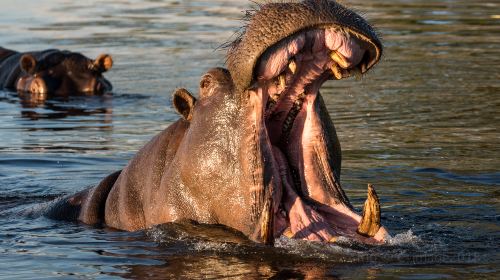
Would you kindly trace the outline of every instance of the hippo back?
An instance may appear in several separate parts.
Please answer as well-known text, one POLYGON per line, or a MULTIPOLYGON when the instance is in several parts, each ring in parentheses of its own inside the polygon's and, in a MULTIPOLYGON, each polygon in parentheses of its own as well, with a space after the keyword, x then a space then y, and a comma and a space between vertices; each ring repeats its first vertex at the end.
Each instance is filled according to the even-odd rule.
POLYGON ((18 52, 7 49, 0 47, 0 88, 11 88, 15 87, 15 83, 20 73, 19 60, 22 55, 18 52))

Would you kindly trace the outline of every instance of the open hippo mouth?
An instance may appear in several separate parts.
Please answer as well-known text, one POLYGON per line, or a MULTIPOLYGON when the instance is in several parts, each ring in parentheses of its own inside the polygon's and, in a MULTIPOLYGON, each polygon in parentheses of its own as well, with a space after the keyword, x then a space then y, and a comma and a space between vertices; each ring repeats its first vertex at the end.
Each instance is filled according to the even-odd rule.
MULTIPOLYGON (((378 198, 372 186, 368 186, 368 196, 362 216, 355 213, 340 184, 340 147, 335 130, 319 92, 320 87, 328 80, 338 80, 354 75, 361 75, 379 61, 382 50, 381 44, 364 20, 356 15, 353 21, 369 31, 361 32, 362 28, 357 28, 340 23, 338 19, 333 22, 319 18, 319 23, 300 28, 304 12, 314 14, 316 10, 343 7, 332 1, 307 1, 303 3, 274 4, 266 6, 254 16, 246 32, 230 52, 228 63, 236 85, 246 89, 251 112, 248 125, 254 134, 253 150, 262 154, 262 177, 273 183, 264 183, 260 194, 255 194, 260 210, 260 236, 267 244, 282 234, 292 238, 322 241, 335 241, 340 235, 367 243, 381 243, 386 238, 387 232, 380 224, 380 208, 378 198), (242 66, 235 66, 234 57, 245 53, 245 45, 252 36, 251 32, 261 24, 260 20, 273 13, 273 9, 291 8, 293 13, 273 24, 288 26, 294 12, 300 15, 296 28, 283 32, 286 36, 268 43, 260 54, 255 54, 251 75, 236 77, 234 68, 240 71, 242 66)), ((252 177, 259 176, 259 171, 254 171, 252 177)))

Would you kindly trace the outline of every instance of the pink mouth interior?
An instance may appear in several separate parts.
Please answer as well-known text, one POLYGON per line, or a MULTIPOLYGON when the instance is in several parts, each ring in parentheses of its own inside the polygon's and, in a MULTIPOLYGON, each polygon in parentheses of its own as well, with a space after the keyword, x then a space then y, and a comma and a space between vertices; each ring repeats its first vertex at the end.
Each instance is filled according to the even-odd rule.
POLYGON ((327 160, 329 152, 325 144, 323 126, 318 113, 316 100, 320 87, 326 80, 335 79, 331 67, 337 67, 344 78, 359 70, 358 66, 363 60, 367 51, 361 46, 367 46, 361 40, 340 30, 331 28, 304 31, 280 42, 262 56, 256 70, 256 98, 252 98, 258 106, 262 106, 263 120, 267 132, 266 141, 272 147, 273 155, 274 172, 279 178, 282 197, 278 199, 279 203, 275 216, 275 237, 279 236, 283 233, 294 238, 322 241, 329 241, 339 236, 347 236, 367 242, 376 242, 382 240, 385 230, 381 230, 374 238, 363 237, 355 232, 362 218, 351 210, 347 198, 339 200, 334 197, 344 196, 338 180, 327 160), (343 68, 329 56, 333 50, 344 56, 343 68), (325 188, 325 184, 339 187, 340 192, 334 195, 325 188), (297 67, 288 67, 292 60, 297 67), (317 162, 323 163, 319 169, 317 162))

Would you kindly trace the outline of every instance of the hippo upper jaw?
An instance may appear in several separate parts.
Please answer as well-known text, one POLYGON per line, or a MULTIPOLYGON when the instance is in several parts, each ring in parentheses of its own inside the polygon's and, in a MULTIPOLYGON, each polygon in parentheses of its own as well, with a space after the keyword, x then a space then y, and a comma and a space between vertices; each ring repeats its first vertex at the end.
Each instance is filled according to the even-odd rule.
POLYGON ((336 29, 359 39, 367 51, 358 65, 360 71, 364 73, 379 61, 382 55, 382 45, 375 31, 366 20, 352 11, 332 0, 306 0, 301 2, 289 2, 269 3, 247 12, 247 21, 246 28, 242 29, 237 39, 228 45, 227 66, 233 77, 235 88, 241 92, 250 87, 255 80, 256 67, 263 54, 283 40, 305 30, 312 29, 336 29))
POLYGON ((380 224, 380 205, 373 187, 369 185, 369 194, 362 216, 354 212, 340 184, 340 167, 341 153, 337 135, 319 91, 322 84, 329 79, 337 80, 364 73, 379 60, 382 52, 381 45, 371 28, 361 18, 332 1, 306 1, 302 3, 274 4, 265 5, 252 18, 245 33, 233 46, 228 55, 228 63, 237 91, 242 93, 242 102, 247 104, 247 138, 245 156, 255 154, 248 165, 246 174, 255 182, 252 189, 258 220, 252 239, 272 244, 272 237, 278 237, 283 234, 290 237, 310 240, 325 241, 336 240, 338 236, 346 236, 365 243, 379 243, 385 240, 387 232, 380 224), (316 13, 311 7, 319 8, 320 18, 330 17, 340 10, 344 12, 337 16, 334 23, 325 21, 308 24, 303 14, 316 13), (279 11, 283 17, 275 17, 274 32, 266 28, 267 34, 255 29, 262 27, 279 11), (344 23, 348 20, 341 18, 346 14, 351 16, 351 27, 344 23), (253 42, 257 33, 263 36, 262 40, 253 42), (297 16, 299 24, 289 24, 297 16), (252 46, 263 50, 250 52, 252 46), (287 36, 279 38, 273 38, 282 33, 287 36), (328 11, 321 10, 326 8, 332 9, 328 11), (269 45, 261 44, 267 41, 269 45))

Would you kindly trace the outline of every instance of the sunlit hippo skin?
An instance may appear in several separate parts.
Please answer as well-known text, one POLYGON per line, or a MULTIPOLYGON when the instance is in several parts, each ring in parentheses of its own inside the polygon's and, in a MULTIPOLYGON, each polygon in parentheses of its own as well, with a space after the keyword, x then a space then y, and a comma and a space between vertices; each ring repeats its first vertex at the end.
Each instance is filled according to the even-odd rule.
POLYGON ((371 244, 383 243, 389 235, 381 224, 379 200, 372 186, 368 186, 368 198, 365 203, 362 216, 355 212, 340 184, 341 150, 335 129, 319 91, 322 84, 328 80, 338 80, 355 74, 362 75, 378 62, 382 53, 382 46, 371 26, 361 17, 332 0, 285 3, 267 3, 249 15, 247 27, 228 48, 226 68, 213 68, 201 77, 198 100, 185 89, 177 89, 173 96, 173 105, 182 117, 156 136, 141 149, 123 170, 109 175, 97 186, 60 200, 49 211, 48 216, 91 224, 100 224, 127 231, 136 231, 160 224, 188 219, 207 224, 223 224, 239 231, 258 243, 273 244, 274 239, 283 235, 292 238, 328 242, 335 242, 340 236, 371 244))
POLYGON ((111 83, 101 75, 112 67, 113 63, 111 56, 104 54, 100 55, 97 59, 93 60, 79 53, 52 49, 40 51, 22 53, 0 47, 0 89, 14 90, 24 95, 28 94, 32 98, 37 98, 37 100, 44 100, 48 97, 65 97, 73 95, 100 95, 111 91, 112 87, 111 83))

